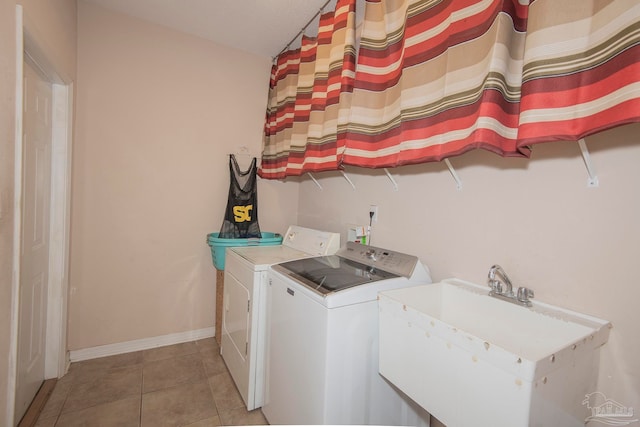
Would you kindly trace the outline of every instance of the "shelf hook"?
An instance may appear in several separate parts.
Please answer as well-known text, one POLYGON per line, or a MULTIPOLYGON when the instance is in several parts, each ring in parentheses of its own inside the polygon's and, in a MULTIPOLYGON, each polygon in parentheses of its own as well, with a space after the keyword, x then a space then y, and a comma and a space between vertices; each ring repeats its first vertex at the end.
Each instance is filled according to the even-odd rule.
POLYGON ((587 183, 587 187, 599 187, 599 181, 597 175, 593 166, 591 160, 590 154, 586 145, 586 142, 584 138, 581 138, 578 142, 581 152, 582 157, 586 167, 589 177, 587 183))
POLYGON ((455 182, 456 182, 456 187, 459 192, 462 188, 462 183, 458 175, 448 158, 443 160, 444 161, 455 182))
POLYGON ((319 189, 321 192, 323 189, 323 188, 316 178, 311 174, 313 173, 308 172, 307 174, 310 178, 316 185, 319 189))
POLYGON ((386 174, 388 178, 391 182, 393 186, 394 190, 394 191, 398 191, 398 185, 396 181, 387 168, 385 168, 383 169, 386 174))
POLYGON ((340 171, 343 176, 351 186, 355 192, 356 188, 353 182, 352 181, 344 171, 340 171))

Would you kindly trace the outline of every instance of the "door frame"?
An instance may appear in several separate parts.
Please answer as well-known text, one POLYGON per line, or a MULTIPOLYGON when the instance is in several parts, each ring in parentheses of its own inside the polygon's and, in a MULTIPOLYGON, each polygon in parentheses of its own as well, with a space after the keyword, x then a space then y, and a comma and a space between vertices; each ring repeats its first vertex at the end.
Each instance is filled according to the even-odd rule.
POLYGON ((73 106, 74 92, 73 81, 56 67, 54 61, 47 55, 46 42, 38 35, 38 31, 24 15, 22 5, 16 5, 16 61, 15 132, 14 237, 11 314, 10 368, 8 381, 9 391, 7 410, 7 425, 15 425, 15 392, 17 376, 20 265, 22 220, 23 126, 22 120, 23 104, 23 64, 26 59, 40 70, 52 84, 52 150, 50 228, 49 239, 50 244, 46 339, 45 378, 59 378, 66 373, 69 363, 69 354, 67 348, 67 317, 68 307, 71 177, 73 106))

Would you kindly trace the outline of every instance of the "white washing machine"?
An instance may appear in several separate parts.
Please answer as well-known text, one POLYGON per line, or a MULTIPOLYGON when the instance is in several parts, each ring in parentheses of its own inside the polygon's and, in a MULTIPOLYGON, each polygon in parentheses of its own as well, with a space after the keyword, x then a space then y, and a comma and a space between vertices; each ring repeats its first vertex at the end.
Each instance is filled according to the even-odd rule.
POLYGON ((291 260, 335 253, 340 247, 340 233, 331 233, 292 225, 284 236, 282 245, 234 247, 226 249, 225 261, 221 349, 221 354, 246 405, 248 410, 261 407, 263 402, 264 376, 265 299, 268 267, 272 264, 291 260))
POLYGON ((270 424, 317 425, 400 425, 429 426, 430 415, 387 382, 378 372, 378 315, 377 294, 381 291, 431 283, 429 271, 416 257, 384 249, 349 243, 335 255, 303 259, 272 266, 269 272, 269 284, 267 294, 267 341, 265 399, 262 410, 270 424))

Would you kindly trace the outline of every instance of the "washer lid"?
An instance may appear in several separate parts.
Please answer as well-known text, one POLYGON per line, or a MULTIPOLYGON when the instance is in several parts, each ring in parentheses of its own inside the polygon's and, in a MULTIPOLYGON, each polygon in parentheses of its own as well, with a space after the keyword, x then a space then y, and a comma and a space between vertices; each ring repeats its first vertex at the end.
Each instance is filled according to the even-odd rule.
POLYGON ((295 260, 275 265, 273 269, 301 283, 322 295, 328 294, 356 286, 387 279, 399 277, 398 275, 336 255, 295 260))

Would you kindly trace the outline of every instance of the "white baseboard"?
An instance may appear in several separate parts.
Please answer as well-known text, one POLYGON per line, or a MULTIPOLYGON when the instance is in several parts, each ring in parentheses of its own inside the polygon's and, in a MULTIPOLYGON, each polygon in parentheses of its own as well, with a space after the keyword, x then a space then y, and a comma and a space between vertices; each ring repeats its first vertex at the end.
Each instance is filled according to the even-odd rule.
POLYGON ((215 334, 215 327, 201 329, 171 334, 118 343, 111 344, 70 351, 69 356, 70 362, 74 362, 121 354, 164 346, 182 343, 200 339, 213 337, 215 334))

